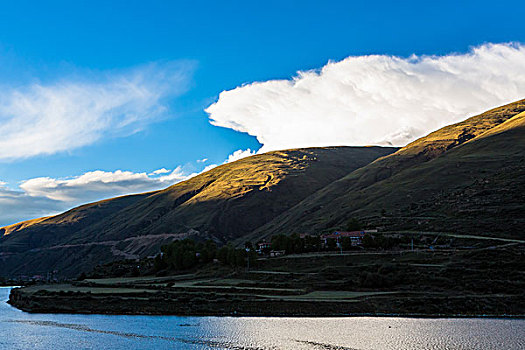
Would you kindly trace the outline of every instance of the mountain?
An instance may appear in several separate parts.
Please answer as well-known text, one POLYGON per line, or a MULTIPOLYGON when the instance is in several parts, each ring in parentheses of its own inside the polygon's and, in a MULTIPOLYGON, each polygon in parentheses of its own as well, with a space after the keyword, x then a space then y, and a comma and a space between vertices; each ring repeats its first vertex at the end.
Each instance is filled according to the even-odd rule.
POLYGON ((56 216, 28 221, 0 229, 0 275, 8 276, 40 274, 55 270, 62 276, 76 276, 82 271, 91 270, 95 265, 117 259, 138 257, 156 253, 161 245, 174 239, 190 236, 213 239, 221 243, 245 237, 317 191, 349 173, 397 150, 391 147, 328 147, 280 151, 257 155, 226 164, 160 191, 114 198, 81 206, 56 216))
POLYGON ((394 153, 379 159, 330 184, 255 231, 251 237, 263 237, 282 232, 321 232, 343 227, 348 218, 356 217, 371 227, 380 226, 387 230, 404 230, 444 232, 522 238, 525 231, 525 165, 525 100, 520 100, 443 128, 415 141, 394 153))
POLYGON ((300 149, 270 152, 223 165, 160 191, 120 197, 85 205, 56 216, 28 221, 0 229, 0 275, 11 276, 40 273, 56 270, 63 276, 74 276, 99 264, 118 259, 143 257, 156 253, 161 245, 173 240, 190 236, 202 239, 212 239, 220 243, 231 241, 241 244, 247 240, 256 241, 278 233, 320 233, 344 228, 350 218, 356 218, 369 227, 379 227, 384 231, 443 232, 457 234, 521 239, 525 228, 525 100, 521 100, 469 118, 462 122, 442 128, 399 149, 376 147, 335 147, 300 149))

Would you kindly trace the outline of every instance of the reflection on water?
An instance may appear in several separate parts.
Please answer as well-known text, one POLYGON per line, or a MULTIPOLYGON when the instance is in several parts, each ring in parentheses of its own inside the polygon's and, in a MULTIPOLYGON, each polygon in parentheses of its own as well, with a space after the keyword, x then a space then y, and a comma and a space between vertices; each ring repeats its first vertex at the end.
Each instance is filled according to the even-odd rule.
POLYGON ((28 314, 11 307, 6 302, 10 288, 0 288, 0 349, 162 349, 237 349, 242 350, 305 349, 343 349, 356 350, 375 349, 379 350, 402 349, 525 349, 525 320, 493 319, 434 319, 353 317, 345 318, 278 318, 256 317, 252 318, 214 317, 136 316, 74 315, 50 314, 28 314))

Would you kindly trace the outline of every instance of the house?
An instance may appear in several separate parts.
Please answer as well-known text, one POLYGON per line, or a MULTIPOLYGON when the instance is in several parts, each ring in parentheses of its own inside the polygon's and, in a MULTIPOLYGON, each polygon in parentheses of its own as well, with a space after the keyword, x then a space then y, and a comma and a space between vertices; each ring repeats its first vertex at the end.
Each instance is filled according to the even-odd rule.
POLYGON ((31 280, 36 281, 43 281, 47 279, 42 275, 33 275, 31 278, 31 280))
POLYGON ((321 238, 323 246, 326 247, 329 239, 334 239, 338 247, 341 245, 343 237, 349 237, 352 246, 358 246, 362 244, 362 240, 365 234, 365 231, 355 231, 347 232, 339 231, 335 231, 334 233, 323 235, 321 238))
POLYGON ((257 253, 261 254, 262 253, 267 250, 271 249, 271 243, 263 241, 264 242, 261 242, 257 243, 257 253))
POLYGON ((270 257, 276 257, 280 256, 285 255, 285 250, 279 250, 277 251, 273 250, 271 251, 270 252, 270 257))

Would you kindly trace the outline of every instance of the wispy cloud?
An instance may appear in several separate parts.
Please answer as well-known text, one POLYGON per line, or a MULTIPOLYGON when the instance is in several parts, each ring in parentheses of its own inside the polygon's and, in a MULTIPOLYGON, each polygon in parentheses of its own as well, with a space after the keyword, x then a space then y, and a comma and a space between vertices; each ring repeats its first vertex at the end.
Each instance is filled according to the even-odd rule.
POLYGON ((229 128, 254 135, 263 146, 259 152, 287 148, 335 145, 403 145, 435 129, 496 106, 525 97, 525 46, 518 44, 486 44, 472 49, 469 53, 440 56, 413 56, 408 58, 380 55, 349 57, 339 62, 330 62, 317 71, 300 72, 291 80, 274 80, 249 84, 221 93, 217 102, 206 109, 213 125, 229 128))
POLYGON ((155 63, 134 68, 126 71, 93 73, 82 76, 77 75, 48 84, 36 83, 20 87, 1 86, 0 91, 0 160, 11 160, 45 154, 67 151, 94 143, 102 138, 124 135, 139 131, 146 125, 166 116, 168 112, 166 101, 182 93, 188 88, 194 66, 193 62, 173 62, 169 63, 155 63))
POLYGON ((149 176, 154 175, 165 174, 170 172, 170 170, 165 168, 160 168, 162 169, 158 169, 148 174, 151 175, 149 176))

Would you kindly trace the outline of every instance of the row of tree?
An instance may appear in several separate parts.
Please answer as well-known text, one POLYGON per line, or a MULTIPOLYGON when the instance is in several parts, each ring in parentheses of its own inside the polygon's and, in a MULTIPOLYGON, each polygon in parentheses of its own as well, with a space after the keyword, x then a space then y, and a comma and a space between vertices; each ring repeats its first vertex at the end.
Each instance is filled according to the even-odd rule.
POLYGON ((198 242, 191 239, 184 239, 175 241, 161 247, 161 253, 156 256, 154 260, 154 267, 156 271, 167 269, 177 271, 191 269, 200 265, 204 265, 214 261, 218 261, 222 264, 234 267, 240 267, 255 263, 256 259, 256 254, 254 249, 240 248, 235 248, 231 243, 218 248, 214 241, 208 240, 204 242, 198 242))
MULTIPOLYGON (((256 264, 256 252, 251 242, 246 242, 244 248, 235 248, 231 243, 218 248, 215 242, 210 240, 199 242, 192 239, 184 239, 162 246, 161 253, 154 258, 154 267, 155 271, 168 270, 173 270, 177 271, 191 269, 200 265, 204 265, 217 260, 222 264, 234 267, 239 267, 256 264)), ((325 243, 320 235, 310 235, 300 236, 296 234, 289 235, 279 234, 271 237, 271 247, 266 249, 266 253, 272 250, 277 251, 283 251, 287 254, 327 251, 346 250, 356 249, 349 237, 339 237, 339 243, 334 239, 328 239, 325 243)), ((397 239, 377 235, 372 236, 365 233, 362 243, 362 248, 387 249, 401 242, 397 239)), ((346 227, 347 231, 357 231, 363 229, 361 224, 356 218, 351 218, 347 223, 346 227)))
MULTIPOLYGON (((222 264, 234 267, 240 267, 250 265, 254 266, 257 255, 251 242, 246 242, 244 248, 235 248, 231 243, 218 248, 213 241, 198 242, 191 239, 184 239, 175 241, 162 247, 161 253, 154 258, 154 267, 156 271, 167 269, 177 271, 191 269, 197 266, 207 264, 216 260, 222 264)), ((296 234, 289 235, 279 234, 271 237, 271 247, 265 250, 283 251, 287 254, 327 251, 346 250, 356 249, 348 236, 339 238, 340 247, 335 239, 328 239, 325 245, 320 236, 313 236, 307 235, 302 237, 296 234)), ((363 248, 382 249, 388 249, 400 243, 398 239, 387 237, 365 234, 362 243, 363 248)))

